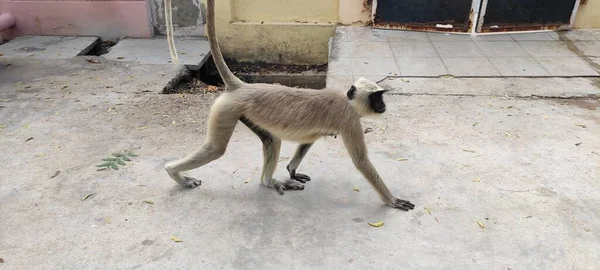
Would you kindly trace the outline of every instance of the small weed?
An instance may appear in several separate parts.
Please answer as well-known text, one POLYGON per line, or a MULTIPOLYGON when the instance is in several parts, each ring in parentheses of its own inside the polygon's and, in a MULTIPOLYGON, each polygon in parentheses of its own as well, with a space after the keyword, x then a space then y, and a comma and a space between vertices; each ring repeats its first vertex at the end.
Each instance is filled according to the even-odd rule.
POLYGON ((118 170, 118 165, 125 166, 126 162, 131 161, 130 157, 137 157, 137 155, 132 152, 128 150, 125 150, 119 153, 112 153, 113 157, 103 158, 102 161, 106 162, 95 166, 99 167, 98 171, 105 170, 111 168, 115 170, 118 170))

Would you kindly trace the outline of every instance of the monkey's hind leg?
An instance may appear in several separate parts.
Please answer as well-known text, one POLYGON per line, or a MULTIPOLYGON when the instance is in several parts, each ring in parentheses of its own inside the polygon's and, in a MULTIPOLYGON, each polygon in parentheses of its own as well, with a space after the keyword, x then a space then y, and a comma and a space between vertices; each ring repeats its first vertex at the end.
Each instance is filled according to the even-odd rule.
POLYGON ((304 174, 296 173, 296 169, 297 169, 311 147, 312 147, 313 143, 306 143, 308 144, 303 144, 299 145, 292 159, 288 165, 286 167, 290 175, 290 178, 302 183, 307 183, 305 182, 312 180, 309 176, 304 174))
POLYGON ((243 123, 255 133, 259 137, 263 144, 263 155, 264 157, 262 174, 261 179, 261 183, 268 187, 276 189, 282 196, 285 190, 303 190, 305 186, 290 179, 286 181, 280 181, 274 178, 273 175, 276 168, 279 156, 281 144, 281 140, 273 136, 267 131, 257 126, 243 116, 240 120, 243 123))
POLYGON ((205 144, 199 149, 182 159, 166 164, 165 168, 170 177, 182 186, 190 188, 194 188, 201 185, 201 181, 194 178, 182 175, 181 172, 188 171, 202 166, 221 157, 225 152, 227 146, 238 120, 238 117, 232 116, 230 112, 221 113, 218 109, 212 111, 208 121, 208 132, 205 144))

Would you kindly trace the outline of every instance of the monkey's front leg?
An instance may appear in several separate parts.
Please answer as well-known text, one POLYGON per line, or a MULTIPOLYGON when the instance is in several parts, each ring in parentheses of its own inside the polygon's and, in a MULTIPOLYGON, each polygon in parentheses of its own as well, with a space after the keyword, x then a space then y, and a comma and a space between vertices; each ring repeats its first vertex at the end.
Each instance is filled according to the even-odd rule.
POLYGON ((309 176, 304 174, 296 173, 296 170, 307 153, 313 144, 314 143, 309 143, 307 144, 303 144, 299 145, 292 159, 288 165, 286 167, 290 175, 290 178, 302 183, 307 183, 305 182, 312 180, 309 176))
POLYGON ((305 186, 292 180, 282 181, 273 178, 273 175, 276 168, 279 156, 281 144, 281 140, 270 135, 268 136, 262 136, 264 161, 262 174, 261 178, 261 182, 265 185, 269 187, 274 188, 282 195, 284 194, 284 190, 303 190, 305 186))

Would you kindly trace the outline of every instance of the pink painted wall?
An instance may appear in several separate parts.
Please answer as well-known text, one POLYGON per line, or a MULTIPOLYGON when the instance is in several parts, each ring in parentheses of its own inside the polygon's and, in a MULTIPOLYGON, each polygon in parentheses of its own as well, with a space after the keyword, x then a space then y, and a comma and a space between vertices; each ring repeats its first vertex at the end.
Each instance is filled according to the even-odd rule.
POLYGON ((18 36, 27 35, 80 35, 99 36, 105 39, 114 39, 125 36, 147 38, 152 36, 148 4, 145 0, 119 1, 110 0, 92 1, 66 1, 44 0, 31 1, 17 0, 0 0, 0 13, 9 13, 15 17, 17 21, 15 27, 2 33, 4 39, 11 39, 18 36))

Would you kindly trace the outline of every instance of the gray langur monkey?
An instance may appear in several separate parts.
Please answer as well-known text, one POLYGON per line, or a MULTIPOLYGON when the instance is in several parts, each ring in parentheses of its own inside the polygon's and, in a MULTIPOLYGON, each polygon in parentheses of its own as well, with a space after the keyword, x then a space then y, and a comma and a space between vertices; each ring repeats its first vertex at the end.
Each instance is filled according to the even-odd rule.
POLYGON ((225 152, 237 122, 241 121, 259 137, 263 144, 263 152, 264 160, 261 179, 263 185, 276 189, 282 196, 285 190, 303 190, 305 186, 297 182, 305 183, 311 179, 307 175, 296 173, 297 168, 315 141, 324 136, 341 135, 345 146, 355 166, 369 182, 379 194, 383 202, 392 207, 407 211, 415 208, 411 202, 394 197, 368 158, 367 149, 360 117, 384 113, 386 108, 382 96, 385 91, 375 83, 363 78, 358 79, 347 92, 326 88, 321 90, 293 88, 280 85, 264 84, 247 84, 235 76, 226 65, 216 38, 214 16, 214 0, 207 0, 207 30, 213 59, 226 87, 224 93, 219 96, 211 107, 208 122, 208 130, 204 145, 184 158, 165 165, 165 169, 173 180, 185 187, 193 188, 201 185, 201 181, 181 174, 202 166, 221 157, 225 152), (282 139, 301 143, 287 167, 291 179, 282 181, 272 178, 278 161, 282 139))

